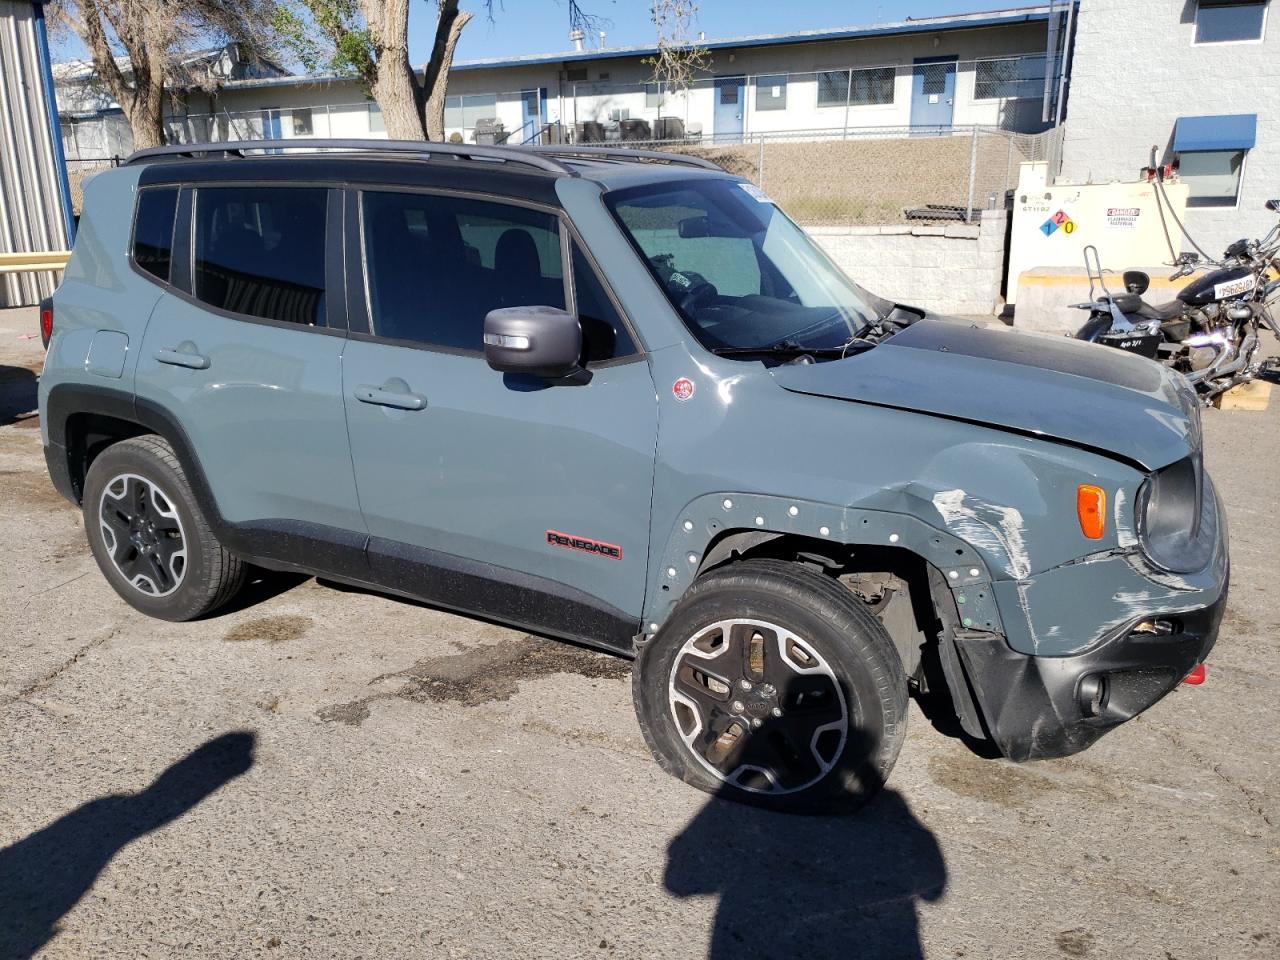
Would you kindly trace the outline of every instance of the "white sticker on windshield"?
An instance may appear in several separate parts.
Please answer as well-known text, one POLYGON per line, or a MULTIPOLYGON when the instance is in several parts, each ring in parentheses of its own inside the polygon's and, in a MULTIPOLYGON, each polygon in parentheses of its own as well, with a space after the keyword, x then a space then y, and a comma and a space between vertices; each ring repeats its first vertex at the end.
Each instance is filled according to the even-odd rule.
POLYGON ((739 182, 738 185, 741 189, 758 202, 768 204, 772 204, 772 202, 756 185, 746 182, 739 182))

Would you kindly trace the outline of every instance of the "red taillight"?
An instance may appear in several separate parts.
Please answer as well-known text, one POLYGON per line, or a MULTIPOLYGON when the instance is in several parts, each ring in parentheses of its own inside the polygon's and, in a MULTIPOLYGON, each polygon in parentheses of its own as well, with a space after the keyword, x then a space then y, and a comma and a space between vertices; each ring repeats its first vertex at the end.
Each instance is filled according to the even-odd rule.
POLYGON ((40 310, 40 332, 43 344, 47 348, 50 341, 53 327, 53 309, 51 304, 44 304, 40 310))
POLYGON ((1183 679, 1183 683, 1190 685, 1200 685, 1205 682, 1207 674, 1205 663, 1200 663, 1183 679))

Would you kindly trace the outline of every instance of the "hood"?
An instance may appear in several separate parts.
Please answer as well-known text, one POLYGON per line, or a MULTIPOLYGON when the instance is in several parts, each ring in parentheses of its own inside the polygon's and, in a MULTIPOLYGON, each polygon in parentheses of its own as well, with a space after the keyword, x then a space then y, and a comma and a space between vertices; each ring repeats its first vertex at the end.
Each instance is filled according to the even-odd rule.
POLYGON ((1149 359, 1068 338, 985 328, 926 317, 863 353, 835 362, 776 366, 770 371, 779 385, 790 391, 921 412, 1046 437, 1105 452, 1153 471, 1200 449, 1198 406, 1194 394, 1181 377, 1149 359))

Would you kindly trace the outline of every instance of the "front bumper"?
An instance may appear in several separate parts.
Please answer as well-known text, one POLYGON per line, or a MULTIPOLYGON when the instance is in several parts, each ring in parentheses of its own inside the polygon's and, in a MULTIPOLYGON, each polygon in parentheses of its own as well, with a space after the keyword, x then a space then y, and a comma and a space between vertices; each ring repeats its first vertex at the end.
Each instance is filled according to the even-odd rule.
POLYGON ((1005 756, 1016 761, 1067 756, 1087 748, 1106 732, 1142 712, 1171 692, 1208 654, 1215 643, 1226 606, 1229 569, 1226 523, 1220 500, 1206 476, 1206 500, 1201 528, 1214 539, 1211 561, 1196 574, 1175 576, 1156 571, 1135 555, 1117 556, 1062 567, 1028 581, 997 583, 996 590, 1004 616, 1008 635, 957 630, 954 641, 989 733, 1005 756), (1136 628, 1150 622, 1160 623, 1162 634, 1136 628))
POLYGON ((1217 601, 1199 610, 1163 617, 1156 610, 1148 620, 1164 620, 1174 628, 1168 635, 1133 632, 1131 627, 1085 653, 1062 657, 1027 656, 1013 651, 1001 636, 960 632, 955 639, 989 731, 1004 756, 1016 761, 1068 756, 1087 748, 1109 730, 1143 712, 1176 688, 1194 667, 1204 661, 1216 641, 1227 598, 1225 587, 1217 601))

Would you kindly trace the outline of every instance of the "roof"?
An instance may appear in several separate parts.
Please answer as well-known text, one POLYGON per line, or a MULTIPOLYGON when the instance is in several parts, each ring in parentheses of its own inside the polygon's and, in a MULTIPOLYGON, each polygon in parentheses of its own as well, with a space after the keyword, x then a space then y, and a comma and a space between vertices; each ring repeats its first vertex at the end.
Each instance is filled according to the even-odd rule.
MULTIPOLYGON (((65 82, 88 78, 96 74, 96 67, 91 59, 79 59, 53 64, 51 68, 56 81, 65 82)), ((180 56, 179 63, 185 65, 198 62, 205 59, 211 59, 221 54, 223 47, 213 47, 186 52, 180 56)), ((114 57, 117 67, 126 74, 132 67, 131 60, 126 54, 114 57)))
MULTIPOLYGON (((702 41, 698 45, 709 50, 788 45, 907 35, 918 33, 964 30, 1049 21, 1052 7, 1046 4, 991 11, 914 19, 876 24, 785 33, 748 35, 702 41)), ((450 71, 466 71, 567 63, 580 63, 625 58, 652 56, 658 52, 655 45, 632 45, 593 50, 567 51, 499 58, 478 59, 454 62, 450 71)), ((348 76, 333 74, 312 75, 239 80, 223 83, 223 89, 242 89, 302 85, 351 80, 348 76)))

